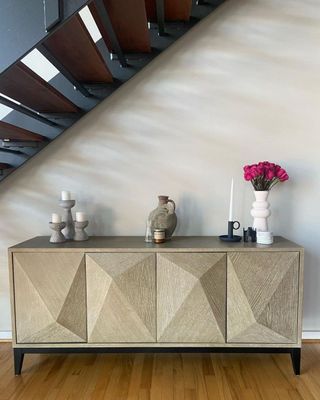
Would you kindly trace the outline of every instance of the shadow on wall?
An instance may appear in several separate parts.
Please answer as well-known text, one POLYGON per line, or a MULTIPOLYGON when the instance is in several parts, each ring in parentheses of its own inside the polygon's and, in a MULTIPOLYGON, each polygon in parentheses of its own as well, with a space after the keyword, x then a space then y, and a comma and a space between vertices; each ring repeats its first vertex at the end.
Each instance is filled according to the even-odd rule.
POLYGON ((98 204, 94 202, 94 199, 92 199, 92 202, 82 201, 83 209, 87 210, 94 209, 94 212, 90 212, 90 227, 91 235, 98 236, 105 232, 105 235, 111 236, 115 236, 114 221, 114 212, 111 207, 107 207, 102 204, 98 204))
POLYGON ((194 195, 190 194, 182 194, 179 199, 178 207, 176 212, 178 220, 177 228, 174 235, 188 236, 193 235, 202 235, 204 230, 203 221, 203 209, 201 205, 194 195))

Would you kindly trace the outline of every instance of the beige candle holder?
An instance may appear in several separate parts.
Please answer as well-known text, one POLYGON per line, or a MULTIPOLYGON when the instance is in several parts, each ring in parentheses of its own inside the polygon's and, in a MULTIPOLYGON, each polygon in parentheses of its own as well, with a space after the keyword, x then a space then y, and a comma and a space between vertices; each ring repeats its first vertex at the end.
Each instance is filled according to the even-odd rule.
POLYGON ((66 241, 66 239, 62 232, 60 231, 65 228, 66 224, 65 222, 59 222, 57 223, 53 222, 49 222, 49 226, 53 231, 53 232, 50 238, 50 243, 62 243, 66 241))
POLYGON ((89 239, 88 235, 87 234, 85 231, 85 229, 88 225, 88 221, 74 221, 75 229, 74 241, 84 241, 89 239))
POLYGON ((72 240, 74 237, 75 233, 75 229, 71 210, 75 205, 75 200, 59 200, 59 205, 64 209, 63 220, 66 224, 64 231, 64 235, 66 239, 72 240))

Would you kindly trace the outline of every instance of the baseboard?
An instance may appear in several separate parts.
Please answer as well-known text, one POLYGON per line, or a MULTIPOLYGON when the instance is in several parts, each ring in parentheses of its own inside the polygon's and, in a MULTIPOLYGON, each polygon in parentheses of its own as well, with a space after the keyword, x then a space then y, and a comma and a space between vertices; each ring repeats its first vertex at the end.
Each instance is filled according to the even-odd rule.
MULTIPOLYGON (((315 331, 311 331, 307 330, 309 331, 303 331, 303 335, 302 336, 304 341, 307 341, 305 342, 316 340, 320 340, 320 330, 315 331)), ((0 331, 0 340, 3 341, 7 341, 12 339, 12 332, 10 331, 0 331)))
POLYGON ((0 331, 0 340, 4 341, 9 340, 13 339, 12 338, 12 331, 0 331))
POLYGON ((304 330, 303 333, 302 338, 305 340, 319 340, 320 338, 320 330, 312 331, 308 330, 304 330))

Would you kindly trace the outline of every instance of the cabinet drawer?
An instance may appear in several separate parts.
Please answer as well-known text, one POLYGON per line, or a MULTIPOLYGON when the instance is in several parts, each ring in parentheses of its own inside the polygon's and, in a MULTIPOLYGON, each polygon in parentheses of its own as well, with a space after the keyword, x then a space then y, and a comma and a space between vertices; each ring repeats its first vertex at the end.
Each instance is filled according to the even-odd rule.
POLYGON ((225 343, 225 316, 226 294, 226 253, 159 253, 157 257, 157 338, 158 342, 197 343, 225 343))
POLYGON ((15 316, 17 343, 73 343, 86 341, 86 308, 84 255, 80 253, 54 253, 14 253, 13 261, 15 316))
POLYGON ((298 317, 299 289, 299 252, 248 252, 246 253, 229 253, 227 264, 227 342, 232 343, 296 343, 298 339, 297 325, 298 317))
POLYGON ((86 258, 87 284, 88 343, 119 343, 156 342, 156 311, 155 254, 145 253, 87 253, 86 258))

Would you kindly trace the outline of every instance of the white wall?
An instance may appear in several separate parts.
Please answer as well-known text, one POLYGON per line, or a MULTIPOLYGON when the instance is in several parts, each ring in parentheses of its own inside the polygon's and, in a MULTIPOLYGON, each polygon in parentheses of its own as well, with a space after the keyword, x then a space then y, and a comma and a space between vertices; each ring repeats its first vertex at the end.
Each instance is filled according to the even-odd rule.
POLYGON ((285 236, 305 246, 306 256, 304 330, 320 330, 320 250, 318 233, 320 192, 319 186, 320 104, 320 5, 318 1, 274 0, 231 0, 205 20, 102 104, 0 185, 1 232, 0 237, 0 331, 10 330, 8 277, 6 250, 8 246, 37 235, 49 235, 48 222, 51 212, 58 211, 57 200, 61 189, 69 189, 76 194, 79 209, 87 210, 90 216, 90 233, 104 235, 143 235, 146 216, 156 204, 156 194, 169 194, 177 203, 180 220, 177 235, 217 235, 225 230, 230 179, 233 175, 236 180, 236 215, 245 226, 251 224, 249 210, 253 199, 251 185, 242 180, 242 168, 244 164, 267 159, 281 163, 289 172, 291 180, 274 189, 270 197, 272 208, 271 226, 274 232, 285 236))

